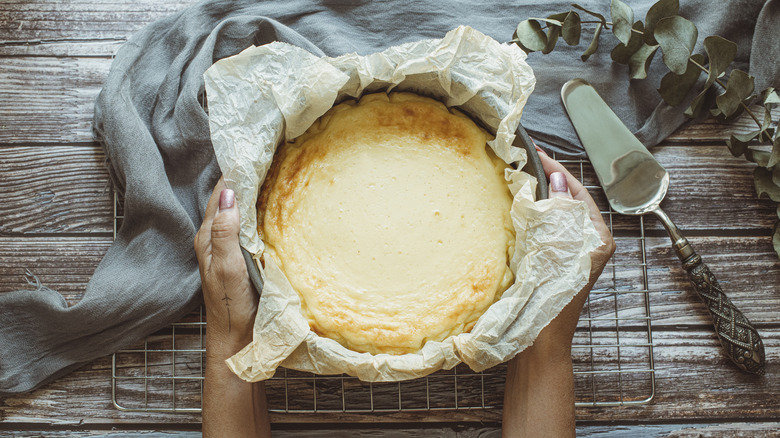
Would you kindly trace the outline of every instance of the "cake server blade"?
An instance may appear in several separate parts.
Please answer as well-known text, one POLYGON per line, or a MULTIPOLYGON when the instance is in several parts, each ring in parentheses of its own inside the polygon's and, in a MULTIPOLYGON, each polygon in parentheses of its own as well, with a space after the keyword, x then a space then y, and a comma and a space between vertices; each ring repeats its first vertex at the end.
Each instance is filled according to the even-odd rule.
POLYGON ((603 100, 592 86, 582 79, 573 79, 563 85, 561 95, 565 108, 590 160, 610 205, 615 212, 630 215, 654 214, 659 218, 670 235, 672 245, 697 293, 708 308, 717 334, 726 354, 738 367, 747 372, 762 375, 765 371, 765 356, 763 343, 759 334, 742 312, 735 306, 722 290, 713 274, 680 231, 660 207, 669 185, 669 174, 629 130, 603 100))

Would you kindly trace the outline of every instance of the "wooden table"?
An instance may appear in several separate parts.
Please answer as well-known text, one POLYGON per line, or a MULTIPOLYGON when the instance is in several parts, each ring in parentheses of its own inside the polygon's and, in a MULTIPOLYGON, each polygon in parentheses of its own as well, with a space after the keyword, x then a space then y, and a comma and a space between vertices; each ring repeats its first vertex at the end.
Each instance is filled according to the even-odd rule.
MULTIPOLYGON (((763 378, 742 374, 723 356, 703 305, 693 294, 660 223, 646 217, 641 235, 638 219, 612 217, 616 235, 625 237, 613 273, 606 272, 600 285, 637 292, 614 310, 624 345, 620 358, 610 348, 585 348, 575 353, 576 365, 587 372, 577 378, 578 401, 608 401, 615 391, 597 392, 588 368, 652 369, 652 373, 627 373, 621 376, 618 401, 653 399, 644 404, 577 408, 578 432, 584 436, 776 436, 780 427, 780 317, 780 270, 771 242, 776 206, 754 194, 751 163, 731 156, 723 142, 730 132, 748 130, 749 120, 742 119, 727 127, 705 122, 682 129, 652 151, 673 176, 664 207, 704 257, 730 295, 763 335, 769 365, 763 378), (647 285, 635 265, 626 269, 623 262, 645 253, 647 285), (650 330, 653 347, 626 347, 632 336, 644 343, 650 330), (644 318, 648 297, 650 328, 644 318)), ((114 202, 100 146, 91 139, 92 106, 111 63, 111 56, 127 37, 149 22, 185 7, 191 1, 167 2, 144 0, 106 3, 91 1, 70 4, 46 0, 35 2, 7 1, 0 5, 0 243, 0 292, 24 288, 27 268, 45 285, 62 293, 70 304, 79 301, 89 278, 113 240, 114 202)), ((184 412, 125 412, 112 404, 112 367, 120 374, 139 370, 138 355, 127 354, 113 367, 111 357, 102 358, 34 392, 0 401, 0 436, 51 436, 154 435, 197 436, 201 415, 184 412)), ((279 436, 376 436, 382 428, 394 436, 497 436, 500 426, 501 369, 486 377, 475 377, 490 409, 390 409, 386 412, 321 412, 329 402, 321 396, 318 413, 281 412, 271 415, 279 436)), ((599 316, 610 316, 608 306, 625 296, 606 293, 606 301, 593 298, 583 315, 578 342, 593 343, 617 333, 592 329, 599 316)), ((273 382, 270 397, 277 408, 284 409, 285 384, 290 402, 306 398, 299 391, 313 391, 310 383, 297 388, 294 379, 273 382)), ((153 369, 166 364, 180 374, 197 368, 199 355, 151 359, 153 369)), ((435 383, 402 392, 406 398, 429 392, 435 406, 443 396, 435 383)), ((179 326, 180 342, 187 335, 197 344, 199 316, 194 314, 194 327, 179 326)), ((170 328, 148 339, 147 349, 169 341, 170 328)), ((198 385, 178 405, 199 406, 198 385)), ((145 395, 153 400, 159 393, 150 386, 145 395)), ((595 183, 585 165, 585 182, 595 183)), ((317 394, 329 394, 322 381, 317 394)), ((339 411, 339 395, 330 407, 339 411)), ((366 388, 358 384, 349 397, 366 388)), ((461 386, 470 379, 461 375, 461 386)))

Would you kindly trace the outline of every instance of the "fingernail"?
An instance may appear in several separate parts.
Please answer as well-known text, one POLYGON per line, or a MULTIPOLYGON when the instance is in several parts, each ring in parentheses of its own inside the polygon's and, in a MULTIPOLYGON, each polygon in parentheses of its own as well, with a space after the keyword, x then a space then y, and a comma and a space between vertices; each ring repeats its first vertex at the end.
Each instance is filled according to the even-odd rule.
POLYGON ((233 207, 235 202, 235 194, 233 190, 229 189, 223 189, 220 194, 219 206, 220 210, 229 209, 233 207))
POLYGON ((565 193, 568 192, 568 186, 565 174, 561 172, 554 172, 550 174, 550 184, 552 192, 561 192, 565 193))

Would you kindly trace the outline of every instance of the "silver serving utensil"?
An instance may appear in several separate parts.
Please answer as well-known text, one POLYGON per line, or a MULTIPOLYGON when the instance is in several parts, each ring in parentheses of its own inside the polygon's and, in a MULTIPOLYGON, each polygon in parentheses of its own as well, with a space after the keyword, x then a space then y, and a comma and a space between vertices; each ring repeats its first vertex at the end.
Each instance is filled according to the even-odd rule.
POLYGON ((655 214, 661 221, 672 239, 672 246, 689 276, 694 288, 709 310, 715 329, 727 356, 742 370, 759 375, 764 375, 765 356, 763 343, 758 333, 749 321, 724 293, 712 273, 679 230, 659 206, 666 194, 669 183, 669 174, 627 128, 603 100, 591 85, 581 79, 573 79, 564 84, 561 91, 563 103, 584 147, 613 210, 619 213, 629 215, 655 214))

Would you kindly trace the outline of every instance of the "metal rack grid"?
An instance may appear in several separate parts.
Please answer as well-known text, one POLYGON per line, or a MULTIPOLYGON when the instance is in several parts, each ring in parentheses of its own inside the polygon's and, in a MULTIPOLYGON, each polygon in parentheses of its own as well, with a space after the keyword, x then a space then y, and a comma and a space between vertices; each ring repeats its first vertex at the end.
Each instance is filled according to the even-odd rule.
MULTIPOLYGON (((602 214, 615 238, 617 250, 586 302, 575 333, 572 351, 575 379, 575 396, 577 407, 601 407, 645 404, 654 398, 655 382, 644 220, 640 217, 628 217, 615 214, 609 208, 587 160, 560 157, 560 161, 587 186, 602 209, 602 214)), ((275 376, 265 383, 270 411, 283 413, 344 412, 355 413, 487 409, 502 407, 505 364, 477 374, 462 364, 455 368, 411 381, 387 383, 368 383, 346 375, 322 376, 280 368, 275 376)), ((202 308, 182 320, 130 347, 116 352, 112 359, 112 402, 121 411, 163 412, 200 412, 203 388, 205 319, 202 308)), ((121 225, 123 210, 121 196, 114 194, 114 236, 121 225)))

